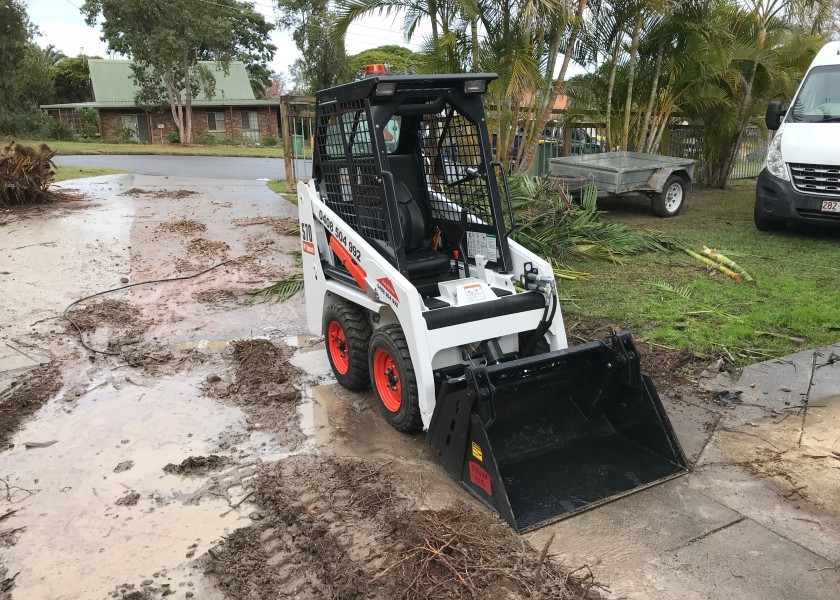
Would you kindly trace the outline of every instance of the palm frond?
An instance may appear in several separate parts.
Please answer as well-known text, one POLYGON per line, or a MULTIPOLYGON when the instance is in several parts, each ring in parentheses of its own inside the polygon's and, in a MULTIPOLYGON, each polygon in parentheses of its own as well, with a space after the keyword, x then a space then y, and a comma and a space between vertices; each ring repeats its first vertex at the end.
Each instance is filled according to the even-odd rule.
POLYGON ((264 302, 273 299, 277 302, 286 301, 304 290, 304 282, 303 275, 298 275, 291 278, 280 280, 273 284, 249 294, 251 301, 260 301, 264 302))

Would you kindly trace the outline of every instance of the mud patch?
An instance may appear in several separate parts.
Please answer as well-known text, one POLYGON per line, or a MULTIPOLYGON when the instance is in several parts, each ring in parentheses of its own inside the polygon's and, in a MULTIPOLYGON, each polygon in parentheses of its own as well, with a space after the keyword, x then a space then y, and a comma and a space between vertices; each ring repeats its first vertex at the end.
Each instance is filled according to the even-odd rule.
POLYGON ((165 222, 158 226, 157 230, 166 232, 184 235, 195 235, 201 233, 206 232, 207 228, 205 224, 199 222, 191 219, 174 219, 169 221, 165 222))
POLYGON ((208 456, 195 456, 187 458, 179 464, 170 463, 163 467, 163 471, 170 474, 175 474, 185 476, 193 476, 204 475, 212 471, 220 470, 232 461, 227 457, 216 455, 210 455, 208 456))
POLYGON ((840 407, 840 395, 819 401, 821 406, 808 407, 791 407, 781 415, 763 418, 736 428, 719 428, 715 441, 717 447, 735 463, 754 475, 766 478, 777 486, 781 497, 798 504, 804 502, 835 514, 840 514, 840 497, 837 492, 840 488, 840 407))
MULTIPOLYGON (((83 333, 92 332, 100 328, 109 328, 108 343, 108 348, 112 350, 141 342, 145 333, 151 325, 149 321, 143 318, 140 310, 128 301, 122 300, 105 299, 97 302, 77 305, 67 314, 83 333)), ((67 328, 76 333, 71 323, 67 328)))
POLYGON ((173 199, 181 199, 199 194, 195 191, 182 189, 172 190, 149 190, 138 188, 132 188, 121 194, 121 196, 138 197, 150 197, 158 199, 166 198, 173 199))
POLYGON ((140 494, 136 492, 130 492, 115 501, 115 505, 122 506, 136 506, 140 498, 140 494))
POLYGON ((233 377, 229 380, 207 381, 205 385, 205 393, 216 398, 234 398, 245 404, 265 404, 297 402, 301 394, 293 385, 293 381, 300 375, 300 371, 290 364, 291 349, 278 346, 265 339, 233 340, 230 345, 230 358, 233 365, 233 377))
POLYGON ((253 218, 235 219, 233 221, 234 225, 238 227, 242 227, 258 225, 263 225, 269 227, 276 233, 280 235, 297 236, 300 230, 299 220, 292 218, 266 217, 251 217, 253 218))
POLYGON ((198 302, 205 304, 220 304, 236 302, 237 296, 232 290, 222 289, 207 289, 193 294, 193 298, 198 302))
POLYGON ((12 600, 11 592, 15 585, 15 580, 18 574, 15 574, 8 578, 8 570, 0 563, 0 600, 12 600))
POLYGON ((531 597, 564 599, 584 598, 584 582, 571 579, 556 566, 544 558, 490 513, 462 506, 441 510, 428 510, 418 506, 416 497, 401 493, 401 483, 390 465, 367 460, 298 456, 283 461, 259 477, 253 498, 259 510, 259 522, 233 533, 206 555, 205 571, 230 598, 237 600, 288 598, 310 599, 479 598, 509 599, 531 597))
POLYGON ((0 450, 5 449, 8 445, 14 433, 25 419, 31 416, 46 402, 62 388, 62 378, 61 373, 56 363, 52 362, 37 367, 30 371, 21 378, 13 382, 11 387, 0 396, 0 450))
POLYGON ((249 413, 255 428, 273 430, 280 444, 289 449, 297 447, 306 439, 300 429, 297 409, 302 393, 293 385, 302 375, 301 371, 288 361, 293 351, 287 347, 280 347, 265 339, 250 339, 231 342, 226 353, 230 367, 225 377, 213 374, 206 379, 202 386, 202 390, 206 396, 231 402, 240 406, 249 413))

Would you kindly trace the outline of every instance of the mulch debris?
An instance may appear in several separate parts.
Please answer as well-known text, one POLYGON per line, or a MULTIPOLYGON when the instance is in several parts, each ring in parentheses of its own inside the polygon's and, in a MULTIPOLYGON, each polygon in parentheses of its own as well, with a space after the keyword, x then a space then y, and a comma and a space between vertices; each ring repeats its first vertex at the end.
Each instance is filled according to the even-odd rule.
POLYGON ((123 196, 138 197, 143 196, 147 196, 159 199, 163 198, 180 199, 196 195, 199 193, 195 191, 182 189, 172 190, 147 190, 139 188, 132 188, 121 194, 123 196))
MULTIPOLYGON (((109 350, 119 350, 126 346, 140 343, 151 324, 149 320, 143 318, 140 309, 126 300, 105 299, 86 304, 79 304, 67 314, 83 332, 91 332, 101 328, 106 327, 110 329, 107 345, 109 350)), ((68 322, 68 328, 75 333, 75 329, 68 322)))
POLYGON ((16 430, 20 427, 21 422, 33 414, 54 395, 62 388, 62 376, 57 364, 52 362, 37 367, 33 369, 19 379, 13 382, 11 387, 4 392, 0 393, 0 449, 6 448, 16 430))
POLYGON ((230 346, 231 350, 229 355, 233 368, 232 378, 205 382, 204 392, 215 398, 233 398, 247 404, 295 403, 300 397, 300 392, 294 387, 293 382, 301 372, 288 362, 292 352, 290 348, 278 346, 266 339, 233 340, 230 346))
POLYGON ((194 235, 205 232, 207 229, 206 225, 193 219, 182 218, 166 221, 158 226, 158 230, 173 233, 184 235, 194 235))
POLYGON ((238 227, 242 227, 258 225, 263 225, 267 226, 280 235, 298 235, 300 230, 299 220, 292 218, 268 217, 253 217, 251 218, 242 218, 233 220, 234 225, 238 227))
POLYGON ((362 459, 330 458, 301 455, 283 461, 260 475, 253 498, 258 510, 256 523, 233 532, 205 556, 205 571, 228 597, 234 600, 265 600, 286 596, 304 599, 368 599, 473 598, 507 600, 524 598, 583 599, 594 585, 591 576, 572 577, 534 549, 490 512, 464 505, 440 511, 420 508, 416 495, 403 494, 391 464, 362 459))

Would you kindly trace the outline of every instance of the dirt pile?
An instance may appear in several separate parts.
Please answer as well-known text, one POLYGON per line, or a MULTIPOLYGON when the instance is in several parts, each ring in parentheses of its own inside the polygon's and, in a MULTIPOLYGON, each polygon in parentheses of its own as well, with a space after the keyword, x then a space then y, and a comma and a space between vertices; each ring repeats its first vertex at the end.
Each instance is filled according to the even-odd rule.
POLYGON ((160 199, 164 198, 175 199, 181 199, 199 194, 195 191, 182 189, 174 190, 147 190, 139 188, 132 188, 121 194, 122 196, 137 197, 145 196, 160 199))
POLYGON ((253 498, 259 510, 257 523, 233 533, 206 556, 205 570, 230 599, 241 600, 286 598, 313 599, 477 598, 488 599, 550 598, 559 600, 585 598, 586 582, 570 578, 487 511, 466 507, 444 510, 423 510, 415 500, 401 494, 398 479, 391 466, 364 459, 328 458, 301 455, 283 461, 261 476, 253 498))
POLYGON ((0 395, 0 450, 5 449, 9 443, 13 434, 24 420, 33 414, 56 393, 61 389, 62 383, 61 373, 56 363, 51 362, 37 367, 25 374, 21 379, 14 381, 11 387, 0 395))
POLYGON ((208 456, 195 456, 189 457, 177 465, 170 463, 163 467, 163 471, 170 474, 175 474, 185 476, 193 476, 204 475, 212 471, 221 469, 230 463, 230 458, 217 455, 210 455, 208 456))
POLYGON ((30 204, 80 199, 80 196, 60 190, 49 190, 53 183, 55 166, 53 162, 56 151, 52 150, 45 144, 41 144, 37 150, 31 147, 19 145, 13 141, 0 148, 0 206, 20 206, 30 204))
POLYGON ((185 235, 194 235, 205 232, 207 229, 206 225, 197 221, 190 219, 183 218, 179 219, 174 219, 160 224, 157 229, 160 231, 185 235))
POLYGON ((246 404, 269 404, 295 402, 299 399, 301 393, 293 387, 293 382, 300 374, 299 370, 290 364, 291 349, 278 346, 265 339, 249 339, 231 341, 229 356, 233 367, 232 379, 214 381, 208 380, 205 384, 205 393, 215 398, 234 398, 246 404))

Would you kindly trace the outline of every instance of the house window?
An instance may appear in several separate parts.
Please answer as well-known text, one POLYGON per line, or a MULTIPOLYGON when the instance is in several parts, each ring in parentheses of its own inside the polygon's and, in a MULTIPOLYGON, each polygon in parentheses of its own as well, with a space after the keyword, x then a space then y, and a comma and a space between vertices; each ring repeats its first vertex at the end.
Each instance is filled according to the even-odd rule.
POLYGON ((207 114, 208 126, 207 130, 210 132, 218 132, 223 133, 226 131, 225 124, 225 117, 223 112, 208 112, 207 114))
POLYGON ((129 115, 121 115, 121 121, 122 129, 124 132, 122 135, 131 140, 136 141, 140 139, 138 117, 134 113, 129 115))
POLYGON ((242 137, 256 141, 260 140, 259 131, 259 126, 258 113, 255 111, 242 111, 242 137))

